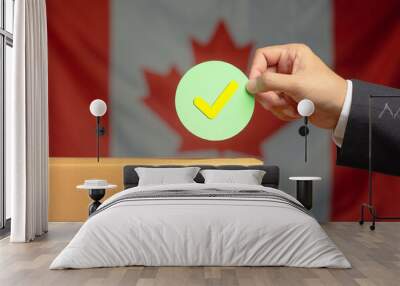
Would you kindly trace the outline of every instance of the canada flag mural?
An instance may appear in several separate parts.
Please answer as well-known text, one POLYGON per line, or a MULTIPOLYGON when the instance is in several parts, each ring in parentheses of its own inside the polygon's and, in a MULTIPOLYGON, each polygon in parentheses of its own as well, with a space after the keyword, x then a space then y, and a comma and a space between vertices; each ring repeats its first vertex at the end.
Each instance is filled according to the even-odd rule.
MULTIPOLYGON (((95 121, 88 109, 90 101, 99 97, 108 103, 108 111, 103 121, 107 132, 102 140, 101 151, 103 156, 144 157, 148 156, 219 157, 254 156, 263 159, 266 164, 280 165, 281 171, 281 189, 293 195, 295 187, 287 178, 294 175, 311 175, 323 177, 316 187, 313 213, 320 220, 357 220, 361 203, 366 200, 367 172, 335 166, 336 149, 331 139, 331 131, 311 127, 309 161, 304 164, 303 139, 298 133, 301 122, 282 122, 258 104, 249 125, 238 135, 225 141, 211 142, 198 138, 187 131, 180 122, 175 111, 174 100, 176 87, 181 77, 190 67, 207 60, 221 60, 231 63, 247 74, 254 49, 262 46, 292 42, 306 43, 328 64, 345 78, 359 78, 400 88, 400 80, 398 71, 400 41, 399 36, 398 1, 295 1, 190 0, 186 1, 74 0, 69 1, 47 0, 49 60, 50 155, 54 157, 78 157, 95 155, 95 121)), ((377 175, 376 185, 380 188, 374 200, 381 215, 392 215, 400 212, 396 204, 400 199, 400 180, 393 177, 377 175)))
MULTIPOLYGON (((249 125, 239 134, 233 138, 227 140, 210 142, 196 137, 187 131, 180 122, 177 116, 173 111, 175 107, 174 98, 176 88, 182 75, 176 68, 172 67, 166 75, 155 74, 149 70, 145 70, 145 76, 149 90, 149 94, 144 98, 145 104, 149 107, 169 125, 181 138, 181 144, 178 151, 193 151, 216 150, 220 152, 229 151, 234 151, 243 154, 258 156, 263 156, 261 143, 286 123, 274 117, 271 113, 262 109, 261 105, 257 105, 255 113, 249 125)), ((201 43, 194 39, 190 39, 194 59, 193 66, 205 61, 214 60, 219 60, 231 63, 246 73, 249 65, 250 55, 252 48, 252 44, 248 43, 241 47, 236 46, 224 22, 220 21, 215 28, 215 30, 207 43, 201 43)))

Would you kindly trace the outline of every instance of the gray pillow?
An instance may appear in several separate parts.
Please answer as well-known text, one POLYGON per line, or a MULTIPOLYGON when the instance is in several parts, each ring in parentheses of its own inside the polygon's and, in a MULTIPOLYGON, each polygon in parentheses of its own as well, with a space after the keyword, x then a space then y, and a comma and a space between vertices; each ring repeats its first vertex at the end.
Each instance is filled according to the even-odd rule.
POLYGON ((266 172, 261 170, 215 170, 207 169, 200 172, 204 179, 206 184, 209 183, 227 183, 240 184, 257 185, 261 185, 264 176, 266 172))
POLYGON ((138 167, 134 169, 137 173, 139 178, 138 186, 154 185, 177 184, 191 183, 195 183, 194 179, 198 173, 200 169, 199 167, 192 167, 170 168, 157 168, 138 167))

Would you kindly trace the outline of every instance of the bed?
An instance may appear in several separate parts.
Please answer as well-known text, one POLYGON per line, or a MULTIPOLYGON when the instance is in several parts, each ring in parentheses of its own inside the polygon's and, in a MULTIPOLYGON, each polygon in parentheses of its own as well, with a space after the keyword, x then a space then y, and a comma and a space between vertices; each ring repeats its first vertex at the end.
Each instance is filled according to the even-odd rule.
MULTIPOLYGON (((50 265, 50 269, 109 267, 136 265, 153 266, 277 266, 351 268, 350 264, 343 254, 330 239, 312 215, 295 199, 279 189, 279 168, 275 166, 203 166, 197 166, 202 170, 260 170, 265 171, 260 185, 251 185, 231 183, 205 183, 202 175, 198 172, 193 183, 177 184, 165 184, 138 186, 139 177, 136 171, 139 166, 125 166, 124 171, 125 190, 108 198, 84 224, 72 240, 50 265)), ((173 168, 183 166, 161 166, 173 168)))

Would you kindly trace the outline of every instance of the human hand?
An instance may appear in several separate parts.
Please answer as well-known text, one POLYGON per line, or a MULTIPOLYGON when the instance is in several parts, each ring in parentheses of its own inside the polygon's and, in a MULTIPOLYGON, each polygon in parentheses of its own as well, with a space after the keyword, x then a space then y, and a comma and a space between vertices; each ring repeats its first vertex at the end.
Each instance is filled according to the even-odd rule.
POLYGON ((250 71, 247 89, 250 93, 254 94, 256 99, 261 103, 264 108, 270 111, 279 118, 286 121, 292 121, 301 117, 297 112, 297 103, 301 100, 306 98, 312 100, 315 106, 315 113, 309 118, 310 122, 319 127, 329 129, 334 129, 340 116, 346 93, 347 88, 347 84, 346 80, 342 78, 331 70, 310 48, 302 44, 289 44, 266 47, 256 50, 250 71))

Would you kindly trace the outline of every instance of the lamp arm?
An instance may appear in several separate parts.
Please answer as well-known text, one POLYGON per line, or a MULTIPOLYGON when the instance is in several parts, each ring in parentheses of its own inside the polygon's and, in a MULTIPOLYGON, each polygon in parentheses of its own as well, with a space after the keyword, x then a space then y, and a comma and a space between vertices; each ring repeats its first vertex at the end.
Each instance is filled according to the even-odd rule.
POLYGON ((106 135, 105 134, 105 129, 100 123, 100 116, 96 116, 96 136, 97 154, 97 162, 99 162, 100 154, 100 136, 106 135))
POLYGON ((304 125, 306 130, 305 134, 304 138, 305 136, 305 162, 307 162, 307 158, 308 144, 307 138, 308 134, 308 116, 305 116, 304 119, 304 125))
POLYGON ((96 116, 96 133, 98 136, 102 136, 105 135, 105 127, 101 126, 100 121, 100 116, 96 116))

